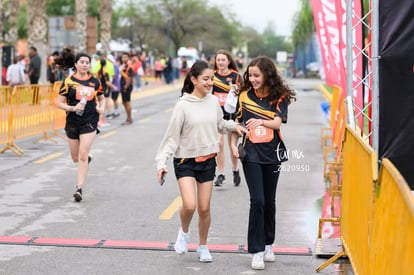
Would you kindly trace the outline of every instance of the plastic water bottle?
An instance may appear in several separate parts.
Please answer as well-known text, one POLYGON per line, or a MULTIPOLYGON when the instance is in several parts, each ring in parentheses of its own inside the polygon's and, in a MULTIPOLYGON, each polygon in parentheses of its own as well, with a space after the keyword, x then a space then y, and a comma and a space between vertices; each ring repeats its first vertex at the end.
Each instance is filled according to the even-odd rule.
POLYGON ((235 88, 232 82, 229 82, 230 89, 227 96, 225 103, 224 108, 225 111, 231 114, 235 112, 238 98, 235 93, 235 88))
MULTIPOLYGON (((85 96, 82 96, 81 100, 80 101, 80 105, 81 103, 84 107, 85 109, 85 106, 87 102, 87 100, 85 96)), ((76 111, 76 113, 78 116, 82 116, 84 112, 84 109, 81 110, 80 109, 76 111)))

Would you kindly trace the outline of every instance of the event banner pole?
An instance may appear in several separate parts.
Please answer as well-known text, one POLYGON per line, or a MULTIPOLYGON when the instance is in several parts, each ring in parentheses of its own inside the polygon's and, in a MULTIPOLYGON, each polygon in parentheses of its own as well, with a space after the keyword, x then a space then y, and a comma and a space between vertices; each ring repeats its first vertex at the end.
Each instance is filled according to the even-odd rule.
POLYGON ((355 129, 355 121, 354 112, 350 113, 349 114, 349 110, 353 108, 353 101, 352 102, 353 94, 353 38, 352 40, 353 27, 352 8, 353 0, 347 0, 346 5, 346 46, 347 44, 346 51, 346 75, 347 73, 346 82, 346 89, 348 109, 348 121, 351 126, 354 131, 355 129), (352 113, 352 118, 351 116, 352 113))
POLYGON ((379 157, 379 119, 380 121, 379 112, 379 62, 380 56, 378 56, 379 50, 379 0, 371 0, 372 10, 371 32, 372 46, 371 56, 372 64, 372 146, 379 157))

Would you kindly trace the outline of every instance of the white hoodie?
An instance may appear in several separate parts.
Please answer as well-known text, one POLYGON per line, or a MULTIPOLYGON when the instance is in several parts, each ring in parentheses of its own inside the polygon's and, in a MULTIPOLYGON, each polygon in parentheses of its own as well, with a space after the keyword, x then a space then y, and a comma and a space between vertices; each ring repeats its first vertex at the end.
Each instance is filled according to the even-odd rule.
POLYGON ((193 158, 219 152, 219 133, 225 133, 235 131, 238 124, 231 120, 228 121, 223 119, 223 113, 217 98, 213 95, 209 94, 202 99, 187 93, 185 93, 176 104, 168 127, 164 137, 160 145, 156 156, 157 166, 157 170, 165 168, 168 160, 173 155, 178 158, 193 158))

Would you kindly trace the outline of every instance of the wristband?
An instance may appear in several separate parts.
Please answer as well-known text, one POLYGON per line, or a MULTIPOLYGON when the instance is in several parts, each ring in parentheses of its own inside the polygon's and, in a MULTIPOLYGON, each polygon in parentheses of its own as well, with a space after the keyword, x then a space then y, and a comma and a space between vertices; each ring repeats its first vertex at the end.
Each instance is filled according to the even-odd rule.
POLYGON ((264 122, 262 118, 260 121, 261 122, 260 125, 261 126, 265 125, 264 124, 264 122))

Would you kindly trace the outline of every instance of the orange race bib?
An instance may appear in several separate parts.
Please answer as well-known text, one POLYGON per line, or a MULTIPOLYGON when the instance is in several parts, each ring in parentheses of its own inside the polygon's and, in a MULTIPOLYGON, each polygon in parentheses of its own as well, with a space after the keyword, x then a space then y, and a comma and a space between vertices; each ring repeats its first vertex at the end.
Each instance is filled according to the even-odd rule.
POLYGON ((93 87, 91 87, 79 85, 79 86, 76 87, 76 99, 79 100, 83 97, 86 97, 87 99, 87 101, 89 101, 93 100, 95 91, 93 87))
POLYGON ((227 93, 214 92, 214 95, 218 98, 220 105, 220 106, 224 106, 228 95, 227 93))
POLYGON ((253 143, 266 143, 272 141, 274 137, 274 133, 273 129, 267 128, 263 126, 259 126, 250 131, 249 138, 249 140, 253 143))

